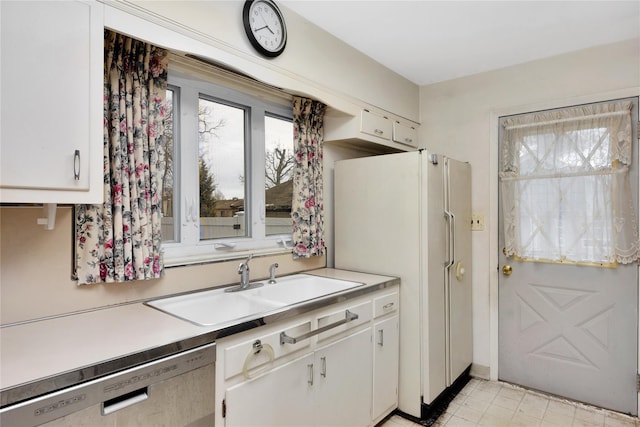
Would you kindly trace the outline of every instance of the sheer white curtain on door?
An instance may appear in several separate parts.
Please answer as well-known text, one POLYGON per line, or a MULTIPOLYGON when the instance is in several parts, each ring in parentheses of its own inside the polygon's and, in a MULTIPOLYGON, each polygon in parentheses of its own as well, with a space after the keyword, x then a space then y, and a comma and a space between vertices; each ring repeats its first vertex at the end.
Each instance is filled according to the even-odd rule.
POLYGON ((533 113, 507 118, 502 121, 503 130, 500 172, 506 255, 530 260, 602 264, 627 263, 637 261, 639 256, 638 227, 629 178, 629 169, 632 159, 632 101, 618 101, 533 113))

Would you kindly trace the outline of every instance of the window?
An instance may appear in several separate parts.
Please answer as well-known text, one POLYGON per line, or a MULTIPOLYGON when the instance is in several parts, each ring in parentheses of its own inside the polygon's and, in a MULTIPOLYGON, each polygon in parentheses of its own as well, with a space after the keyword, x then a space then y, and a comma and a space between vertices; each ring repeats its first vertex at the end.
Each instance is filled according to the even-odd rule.
POLYGON ((286 95, 239 76, 236 83, 228 72, 205 67, 198 63, 198 71, 178 65, 170 68, 167 96, 167 117, 165 125, 165 180, 163 186, 163 242, 166 264, 171 265, 237 257, 249 253, 289 250, 287 244, 291 238, 291 217, 293 150, 293 133, 291 99, 286 95))
POLYGON ((276 235, 290 233, 292 226, 291 216, 293 183, 293 167, 294 163, 293 152, 293 125, 290 119, 286 119, 270 116, 265 116, 265 181, 266 235, 276 235))

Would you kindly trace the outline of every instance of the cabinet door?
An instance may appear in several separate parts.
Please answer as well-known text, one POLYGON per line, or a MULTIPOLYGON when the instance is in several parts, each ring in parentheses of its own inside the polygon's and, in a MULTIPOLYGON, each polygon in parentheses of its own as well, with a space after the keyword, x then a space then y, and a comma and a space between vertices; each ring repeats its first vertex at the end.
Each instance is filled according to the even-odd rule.
POLYGON ((392 122, 386 117, 372 113, 367 110, 363 110, 361 113, 361 132, 389 140, 391 138, 392 130, 392 122))
POLYGON ((290 362, 254 379, 229 388, 226 392, 226 411, 225 426, 301 426, 313 423, 313 394, 314 384, 317 378, 314 372, 314 357, 312 353, 290 362))
POLYGON ((316 402, 315 425, 324 426, 366 426, 371 424, 371 392, 372 388, 371 377, 372 367, 371 344, 371 327, 363 330, 324 347, 316 351, 315 356, 316 378, 314 382, 316 402))
POLYGON ((374 327, 373 374, 373 419, 375 420, 382 416, 387 414, 397 407, 398 397, 398 371, 399 349, 399 341, 398 316, 394 316, 390 318, 376 323, 374 327))
POLYGON ((397 142, 414 147, 418 147, 418 142, 417 138, 418 132, 415 127, 409 126, 404 125, 397 121, 393 123, 393 136, 392 138, 394 142, 397 142))
POLYGON ((102 202, 102 189, 99 185, 91 198, 87 196, 91 184, 102 181, 102 87, 103 41, 102 4, 91 1, 66 1, 0 1, 1 32, 0 41, 1 74, 0 128, 0 185, 2 202, 102 202), (53 200, 47 199, 47 192, 35 196, 24 189, 63 191, 67 195, 53 200))

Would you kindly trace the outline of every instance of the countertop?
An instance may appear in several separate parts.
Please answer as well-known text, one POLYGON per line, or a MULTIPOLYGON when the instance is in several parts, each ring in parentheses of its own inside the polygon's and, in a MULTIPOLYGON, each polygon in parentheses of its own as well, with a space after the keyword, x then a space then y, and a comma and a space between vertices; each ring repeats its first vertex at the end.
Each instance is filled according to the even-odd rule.
MULTIPOLYGON (((185 350, 213 342, 220 332, 213 327, 202 327, 166 314, 141 302, 4 327, 0 331, 0 388, 3 406, 69 386, 185 350)), ((398 278, 324 268, 302 273, 362 283, 364 285, 339 293, 344 297, 375 289, 379 285, 396 282, 398 278)), ((264 325, 265 313, 256 316, 257 321, 252 324, 243 323, 243 329, 264 325)), ((306 306, 313 308, 313 303, 296 304, 298 314, 306 306)), ((284 318, 281 311, 277 318, 284 318)))

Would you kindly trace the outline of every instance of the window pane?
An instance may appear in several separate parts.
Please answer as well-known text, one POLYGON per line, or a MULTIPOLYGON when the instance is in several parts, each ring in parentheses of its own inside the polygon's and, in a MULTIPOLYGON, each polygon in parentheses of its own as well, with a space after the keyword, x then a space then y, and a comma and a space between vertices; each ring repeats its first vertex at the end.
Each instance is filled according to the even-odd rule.
POLYGON ((292 174, 294 161, 293 154, 293 126, 291 121, 273 117, 265 116, 265 180, 266 186, 265 197, 266 235, 281 234, 290 234, 292 230, 291 210, 292 202, 293 178, 292 174))
POLYGON ((165 103, 164 138, 164 144, 161 148, 160 155, 162 179, 162 210, 163 216, 161 228, 163 241, 176 241, 176 233, 174 209, 174 157, 175 142, 174 111, 176 97, 173 89, 167 89, 165 103))
POLYGON ((200 218, 200 238, 204 240, 231 237, 247 236, 245 209, 245 110, 240 108, 201 98, 199 102, 199 170, 200 218))

